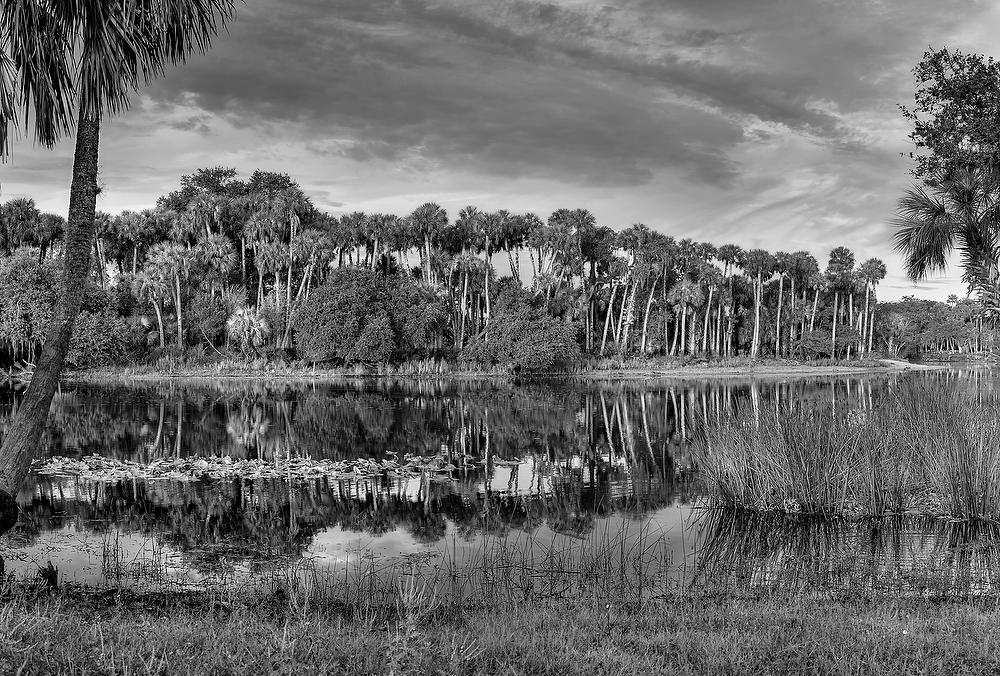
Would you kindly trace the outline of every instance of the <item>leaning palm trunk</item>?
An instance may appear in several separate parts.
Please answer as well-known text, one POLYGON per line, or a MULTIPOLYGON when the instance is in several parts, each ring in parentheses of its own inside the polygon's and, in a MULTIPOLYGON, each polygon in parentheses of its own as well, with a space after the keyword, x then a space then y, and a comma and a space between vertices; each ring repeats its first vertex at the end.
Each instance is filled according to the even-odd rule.
POLYGON ((0 533, 9 530, 17 519, 16 492, 26 477, 37 453, 42 433, 70 343, 75 320, 80 309, 91 268, 91 253, 95 232, 96 198, 99 191, 97 183, 100 119, 95 116, 86 116, 81 112, 78 124, 68 218, 65 234, 63 283, 65 288, 30 383, 18 412, 14 417, 0 447, 0 533))

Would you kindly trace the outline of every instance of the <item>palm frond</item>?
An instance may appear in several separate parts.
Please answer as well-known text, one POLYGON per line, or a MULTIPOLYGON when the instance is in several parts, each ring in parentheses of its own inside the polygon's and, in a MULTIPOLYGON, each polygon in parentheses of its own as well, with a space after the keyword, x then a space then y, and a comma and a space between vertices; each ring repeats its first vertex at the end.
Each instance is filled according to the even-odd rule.
POLYGON ((12 131, 33 126, 36 139, 48 147, 72 130, 76 112, 93 117, 120 113, 128 107, 131 94, 164 72, 166 66, 183 62, 192 53, 205 51, 222 26, 234 15, 237 0, 5 0, 0 7, 0 156, 6 156, 12 131))
POLYGON ((947 261, 955 245, 956 225, 954 217, 944 202, 931 196, 922 186, 914 186, 908 189, 898 204, 896 217, 890 222, 896 227, 893 237, 894 250, 903 255, 907 275, 914 280, 922 279, 933 272, 944 271, 947 267, 947 261))
POLYGON ((34 136, 41 145, 50 146, 72 130, 74 97, 72 65, 70 57, 69 28, 44 0, 4 0, 0 10, 0 122, 0 155, 7 155, 11 130, 23 125, 26 130, 34 119, 34 136))

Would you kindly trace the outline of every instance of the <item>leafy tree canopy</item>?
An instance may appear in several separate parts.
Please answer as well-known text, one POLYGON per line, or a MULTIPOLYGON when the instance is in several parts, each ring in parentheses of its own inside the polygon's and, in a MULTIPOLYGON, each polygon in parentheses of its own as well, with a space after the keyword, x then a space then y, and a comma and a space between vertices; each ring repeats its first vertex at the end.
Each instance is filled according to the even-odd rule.
POLYGON ((911 173, 919 179, 927 179, 943 173, 947 175, 957 168, 969 168, 994 164, 1000 159, 1000 65, 992 58, 942 48, 927 50, 914 70, 916 89, 913 107, 900 106, 904 116, 914 125, 909 137, 916 147, 917 154, 910 153, 916 163, 911 173))

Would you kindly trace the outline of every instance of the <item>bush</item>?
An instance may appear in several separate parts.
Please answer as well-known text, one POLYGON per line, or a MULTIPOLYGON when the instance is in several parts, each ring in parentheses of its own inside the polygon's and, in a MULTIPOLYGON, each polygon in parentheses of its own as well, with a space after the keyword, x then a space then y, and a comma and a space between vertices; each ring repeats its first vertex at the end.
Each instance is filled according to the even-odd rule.
POLYGON ((259 348, 263 347, 272 332, 267 320, 248 307, 243 307, 236 310, 229 318, 226 323, 226 333, 231 344, 235 344, 242 352, 246 359, 252 351, 259 356, 259 348))
POLYGON ((116 316, 110 312, 94 313, 84 310, 77 317, 67 359, 68 364, 81 368, 102 365, 113 365, 123 363, 130 354, 144 342, 140 325, 116 316))
POLYGON ((200 345, 204 340, 214 345, 223 338, 229 313, 223 298, 218 295, 214 297, 206 292, 199 292, 192 300, 186 312, 185 323, 195 343, 200 345))
POLYGON ((579 358, 580 352, 577 340, 577 326, 552 317, 525 291, 509 286, 498 294, 487 333, 488 340, 483 337, 477 338, 466 348, 465 357, 484 365, 499 365, 514 373, 523 372, 541 372, 571 363, 579 358))
POLYGON ((340 361, 348 363, 381 363, 430 350, 433 340, 442 330, 447 317, 441 301, 409 280, 393 276, 387 277, 366 269, 346 268, 335 271, 324 285, 315 290, 297 313, 295 320, 295 344, 302 356, 309 361, 340 361))
POLYGON ((448 313, 445 303, 424 287, 419 286, 406 279, 400 279, 391 288, 391 300, 390 315, 398 340, 397 350, 405 357, 427 355, 433 348, 435 339, 443 334, 448 324, 448 313))
POLYGON ((38 263, 37 250, 21 248, 15 251, 13 255, 0 261, 0 341, 10 347, 13 357, 30 355, 43 341, 52 316, 58 293, 59 280, 55 262, 38 263))

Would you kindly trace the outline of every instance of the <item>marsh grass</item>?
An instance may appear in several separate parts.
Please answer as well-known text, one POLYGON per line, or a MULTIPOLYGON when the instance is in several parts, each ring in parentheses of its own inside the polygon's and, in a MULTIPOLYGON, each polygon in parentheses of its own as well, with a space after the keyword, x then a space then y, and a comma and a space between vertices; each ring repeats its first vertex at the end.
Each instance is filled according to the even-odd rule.
POLYGON ((741 411, 705 421, 695 455, 699 473, 716 506, 824 515, 875 516, 912 512, 965 520, 1000 521, 1000 406, 995 398, 964 390, 954 384, 934 386, 906 381, 867 408, 839 411, 786 402, 773 409, 741 411))
POLYGON ((957 673, 995 673, 1000 667, 1000 638, 995 629, 1000 613, 996 602, 950 603, 911 598, 875 602, 781 595, 736 598, 698 590, 679 590, 637 608, 624 604, 609 604, 588 597, 534 600, 496 607, 442 606, 424 587, 406 582, 398 586, 396 616, 379 618, 320 602, 303 611, 277 602, 271 609, 239 596, 226 601, 178 595, 88 596, 75 592, 45 593, 4 584, 0 597, 0 672, 14 674, 257 674, 618 674, 957 673))
MULTIPOLYGON (((0 579, 0 673, 248 674, 253 673, 449 674, 820 673, 989 673, 999 667, 1000 594, 989 573, 997 567, 1000 527, 933 520, 927 558, 917 560, 903 538, 910 526, 902 519, 882 519, 869 526, 845 519, 744 510, 701 510, 693 527, 702 531, 692 546, 697 569, 683 575, 685 562, 672 560, 667 540, 672 535, 635 521, 585 538, 557 540, 504 534, 483 537, 473 550, 455 547, 450 555, 382 559, 363 551, 350 552, 340 568, 328 569, 311 560, 297 560, 251 584, 232 583, 195 592, 118 587, 99 589, 0 579), (844 546, 859 537, 860 547, 844 546)), ((113 539, 108 539, 108 563, 128 571, 128 562, 113 539)))

